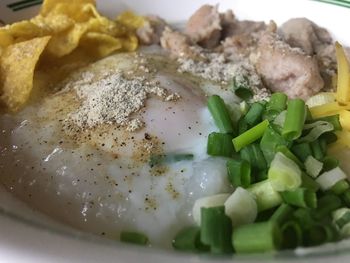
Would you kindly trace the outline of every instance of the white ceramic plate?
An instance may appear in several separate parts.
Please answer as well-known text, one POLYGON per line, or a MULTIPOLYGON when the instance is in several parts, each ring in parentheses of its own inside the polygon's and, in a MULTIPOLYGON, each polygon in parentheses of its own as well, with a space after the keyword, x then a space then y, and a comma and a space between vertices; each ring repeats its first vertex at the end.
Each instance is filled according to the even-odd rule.
MULTIPOLYGON (((110 262, 121 263, 128 262, 156 263, 189 262, 193 263, 200 262, 230 262, 233 258, 210 258, 206 256, 181 254, 172 252, 129 246, 115 242, 99 239, 67 228, 54 223, 42 224, 44 218, 35 216, 32 211, 28 210, 20 203, 9 196, 0 189, 0 262, 110 262)), ((272 18, 279 24, 293 17, 307 17, 321 26, 328 28, 337 40, 350 46, 350 36, 348 32, 348 26, 350 22, 350 9, 328 4, 305 0, 193 0, 189 1, 183 0, 172 1, 158 0, 97 0, 98 6, 102 13, 112 17, 122 10, 130 9, 142 14, 157 14, 171 22, 179 22, 184 20, 203 3, 219 4, 222 10, 232 8, 237 16, 242 19, 263 20, 268 21, 272 18)), ((346 242, 340 246, 327 245, 323 247, 316 254, 308 255, 307 259, 288 254, 241 258, 235 258, 233 262, 249 262, 274 260, 278 261, 325 262, 346 262, 350 260, 350 242, 346 242)), ((0 0, 0 21, 7 23, 30 17, 36 14, 41 2, 40 0, 0 0)))

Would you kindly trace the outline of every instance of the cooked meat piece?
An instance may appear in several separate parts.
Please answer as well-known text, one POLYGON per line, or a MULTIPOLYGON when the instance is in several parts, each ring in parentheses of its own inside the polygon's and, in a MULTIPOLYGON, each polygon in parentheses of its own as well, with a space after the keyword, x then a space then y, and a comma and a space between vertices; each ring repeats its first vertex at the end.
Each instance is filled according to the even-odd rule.
POLYGON ((332 77, 335 73, 336 67, 335 51, 332 37, 327 30, 318 26, 313 22, 305 18, 295 18, 287 21, 279 28, 279 32, 283 37, 287 43, 293 47, 298 47, 302 49, 305 53, 312 56, 316 55, 318 62, 321 74, 326 83, 326 87, 330 87, 332 77))
POLYGON ((284 92, 291 98, 301 97, 301 98, 306 99, 319 91, 323 88, 324 82, 320 75, 317 60, 313 57, 306 55, 300 48, 292 48, 286 43, 281 40, 276 33, 266 32, 261 35, 258 46, 258 51, 259 55, 257 59, 256 67, 258 72, 261 76, 266 86, 270 89, 275 92, 279 91, 284 92))
POLYGON ((174 55, 177 57, 196 58, 197 56, 197 52, 196 54, 195 48, 191 47, 191 44, 189 38, 185 35, 177 31, 174 31, 167 27, 166 27, 160 39, 161 46, 165 49, 169 51, 174 55))
POLYGON ((242 21, 235 21, 231 29, 230 33, 230 37, 227 37, 222 43, 225 53, 237 58, 238 57, 247 57, 256 50, 259 37, 260 34, 266 30, 271 32, 275 32, 277 27, 275 23, 272 20, 267 26, 264 22, 242 21), (245 32, 245 25, 247 30, 245 32))
POLYGON ((223 35, 222 38, 224 39, 228 37, 240 35, 249 35, 266 29, 266 24, 263 22, 259 22, 247 20, 244 20, 240 21, 236 20, 231 23, 226 25, 227 29, 223 35))
POLYGON ((221 26, 222 28, 221 35, 221 39, 225 39, 228 34, 233 30, 232 27, 234 27, 236 20, 232 10, 230 9, 224 13, 220 13, 221 26))
POLYGON ((198 9, 189 19, 186 25, 185 32, 193 42, 198 44, 203 47, 208 48, 212 48, 218 45, 220 40, 221 34, 221 22, 220 15, 218 11, 218 6, 204 5, 198 9))
POLYGON ((287 21, 279 28, 279 32, 283 37, 287 43, 293 47, 299 47, 303 49, 308 55, 313 55, 323 48, 324 45, 332 45, 333 41, 331 36, 327 30, 323 28, 319 27, 311 21, 305 18, 295 18, 287 21))
POLYGON ((159 17, 155 16, 146 16, 147 20, 143 26, 143 27, 139 28, 136 33, 141 43, 145 45, 159 44, 160 42, 160 38, 167 24, 164 20, 159 17))

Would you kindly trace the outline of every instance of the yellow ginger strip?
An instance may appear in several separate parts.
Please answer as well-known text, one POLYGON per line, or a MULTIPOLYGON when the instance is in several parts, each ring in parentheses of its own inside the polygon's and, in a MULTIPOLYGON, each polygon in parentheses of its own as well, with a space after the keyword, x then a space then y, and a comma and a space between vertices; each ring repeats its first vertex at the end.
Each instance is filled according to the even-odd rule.
POLYGON ((335 45, 338 68, 338 75, 337 88, 336 97, 337 101, 341 104, 345 104, 349 102, 350 100, 350 66, 343 48, 337 41, 335 45))

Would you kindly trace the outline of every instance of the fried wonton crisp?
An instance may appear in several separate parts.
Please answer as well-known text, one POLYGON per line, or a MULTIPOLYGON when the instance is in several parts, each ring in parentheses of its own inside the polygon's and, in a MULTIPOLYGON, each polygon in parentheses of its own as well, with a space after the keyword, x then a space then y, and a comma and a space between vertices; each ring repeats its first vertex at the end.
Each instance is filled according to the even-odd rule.
MULTIPOLYGON (((14 111, 27 101, 32 90, 34 70, 41 54, 48 61, 57 60, 56 67, 66 67, 68 66, 59 64, 64 58, 81 49, 88 55, 98 59, 117 51, 134 51, 138 46, 138 40, 135 33, 137 28, 143 26, 144 18, 131 12, 124 12, 114 20, 104 17, 97 11, 95 0, 45 0, 39 14, 32 19, 22 21, 0 28, 0 62, 1 74, 0 93, 4 103, 10 110, 14 111)), ((77 60, 74 64, 82 64, 77 60)), ((45 64, 44 60, 40 65, 45 64)))
POLYGON ((1 95, 1 99, 10 111, 16 111, 28 100, 33 86, 33 78, 36 65, 41 55, 48 43, 51 37, 47 36, 45 37, 35 38, 30 40, 14 44, 7 47, 3 52, 1 56, 0 65, 1 95))

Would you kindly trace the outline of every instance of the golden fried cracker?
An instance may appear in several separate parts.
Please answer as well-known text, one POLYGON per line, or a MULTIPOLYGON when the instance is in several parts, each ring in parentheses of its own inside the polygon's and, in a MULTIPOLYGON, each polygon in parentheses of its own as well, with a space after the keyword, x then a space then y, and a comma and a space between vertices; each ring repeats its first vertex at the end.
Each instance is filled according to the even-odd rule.
POLYGON ((36 65, 41 55, 48 43, 51 37, 47 36, 45 37, 35 38, 30 40, 10 45, 5 49, 1 57, 0 61, 1 99, 8 108, 9 110, 14 111, 18 110, 29 99, 33 85, 33 76, 36 65))

